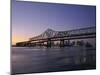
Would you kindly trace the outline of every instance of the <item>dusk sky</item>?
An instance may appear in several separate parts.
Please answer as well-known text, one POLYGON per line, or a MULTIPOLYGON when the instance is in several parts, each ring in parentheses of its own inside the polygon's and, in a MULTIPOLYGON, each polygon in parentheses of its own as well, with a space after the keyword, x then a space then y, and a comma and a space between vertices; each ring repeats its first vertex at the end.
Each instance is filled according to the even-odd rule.
POLYGON ((54 30, 60 31, 69 30, 80 28, 94 26, 96 25, 96 7, 94 6, 86 6, 78 5, 62 4, 46 3, 30 2, 22 2, 13 0, 12 5, 12 44, 16 44, 14 43, 27 40, 30 38, 38 35, 45 31, 46 29, 50 28, 54 30))

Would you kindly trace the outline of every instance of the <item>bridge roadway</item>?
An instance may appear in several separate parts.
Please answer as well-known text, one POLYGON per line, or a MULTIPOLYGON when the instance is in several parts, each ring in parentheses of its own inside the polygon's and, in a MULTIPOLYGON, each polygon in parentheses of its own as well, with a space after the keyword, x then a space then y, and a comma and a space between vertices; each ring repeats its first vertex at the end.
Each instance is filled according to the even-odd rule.
POLYGON ((96 33, 91 33, 87 34, 88 33, 84 34, 75 35, 71 35, 60 37, 53 37, 41 39, 31 40, 29 42, 36 41, 40 42, 38 41, 47 42, 48 40, 55 41, 66 40, 79 39, 83 39, 92 38, 96 38, 96 33))
POLYGON ((64 41, 67 40, 68 41, 76 39, 85 39, 92 38, 96 38, 96 27, 89 27, 87 28, 83 28, 74 30, 66 31, 60 31, 62 32, 51 30, 53 29, 48 29, 43 33, 40 35, 29 39, 29 41, 23 43, 27 43, 27 45, 31 45, 36 46, 34 45, 38 44, 42 46, 44 46, 44 42, 45 42, 48 44, 45 46, 50 47, 51 47, 51 42, 54 41, 60 41, 60 46, 63 47, 64 47, 64 41))
POLYGON ((34 40, 28 41, 31 42, 33 41, 34 43, 32 44, 38 43, 43 44, 41 43, 47 42, 47 47, 51 47, 51 41, 60 41, 61 44, 62 42, 62 48, 64 45, 64 41, 66 40, 70 41, 68 40, 79 39, 83 39, 92 38, 96 38, 96 37, 95 33, 90 33, 92 34, 86 34, 82 35, 84 34, 80 35, 73 35, 65 37, 55 37, 42 39, 34 40))

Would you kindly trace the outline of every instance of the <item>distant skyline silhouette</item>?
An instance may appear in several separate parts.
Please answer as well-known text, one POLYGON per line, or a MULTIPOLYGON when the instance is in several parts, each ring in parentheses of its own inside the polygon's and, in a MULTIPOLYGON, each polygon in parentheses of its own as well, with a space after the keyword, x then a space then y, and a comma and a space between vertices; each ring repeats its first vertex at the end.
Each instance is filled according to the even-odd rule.
POLYGON ((46 3, 36 2, 23 2, 12 0, 12 44, 15 44, 17 42, 27 40, 32 37, 36 36, 42 33, 49 28, 57 31, 62 31, 75 29, 94 26, 96 25, 96 6, 77 5, 65 4, 46 3))

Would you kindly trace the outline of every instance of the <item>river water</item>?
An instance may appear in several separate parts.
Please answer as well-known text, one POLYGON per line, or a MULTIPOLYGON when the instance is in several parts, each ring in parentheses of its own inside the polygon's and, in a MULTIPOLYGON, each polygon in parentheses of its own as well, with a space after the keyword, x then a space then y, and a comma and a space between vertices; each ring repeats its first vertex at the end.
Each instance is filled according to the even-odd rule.
POLYGON ((47 72, 62 71, 76 70, 89 69, 95 69, 96 65, 96 63, 95 65, 96 60, 95 56, 96 50, 92 48, 88 49, 84 47, 74 47, 58 48, 41 48, 25 47, 12 47, 11 53, 12 51, 11 60, 11 66, 12 74, 16 74, 33 73, 47 72), (90 62, 89 60, 90 58, 90 62), (89 65, 90 64, 92 65, 89 65))

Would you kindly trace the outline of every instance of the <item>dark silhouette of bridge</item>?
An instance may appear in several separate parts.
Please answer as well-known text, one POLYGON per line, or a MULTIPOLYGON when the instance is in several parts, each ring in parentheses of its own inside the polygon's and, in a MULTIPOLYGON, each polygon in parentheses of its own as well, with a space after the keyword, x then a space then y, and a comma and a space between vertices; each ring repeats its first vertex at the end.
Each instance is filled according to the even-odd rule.
POLYGON ((20 42, 15 45, 20 46, 20 45, 23 46, 21 45, 26 46, 42 46, 51 47, 52 46, 52 42, 57 41, 61 42, 60 43, 59 46, 62 47, 66 46, 66 45, 70 45, 70 40, 80 39, 95 38, 96 38, 96 27, 86 27, 88 28, 83 28, 77 29, 66 31, 55 31, 51 29, 47 29, 46 31, 39 35, 31 38, 27 41, 23 42, 20 42), (66 44, 65 43, 66 40, 66 44))
MULTIPOLYGON (((48 51, 36 52, 35 52, 37 56, 39 55, 37 54, 43 53, 42 56, 43 55, 42 57, 46 57, 46 60, 50 60, 50 62, 47 62, 52 65, 52 63, 61 61, 62 60, 66 58, 67 59, 63 61, 66 62, 65 69, 67 68, 67 70, 80 69, 95 69, 96 67, 96 47, 91 46, 91 44, 87 42, 86 44, 85 42, 86 47, 82 45, 85 44, 82 42, 92 39, 95 41, 92 43, 96 42, 96 27, 88 27, 86 28, 82 28, 73 30, 63 31, 55 31, 51 29, 47 29, 46 31, 39 35, 31 38, 27 41, 20 42, 16 43, 16 46, 19 47, 37 47, 35 48, 31 48, 33 49, 32 56, 34 54, 34 50, 39 46, 39 51, 43 49, 41 48, 40 47, 46 47, 48 48, 44 49, 48 51), (56 57, 55 54, 56 53, 52 54, 54 53, 50 53, 53 52, 53 51, 52 51, 49 53, 49 49, 50 50, 55 50, 54 48, 49 48, 53 46, 53 42, 56 42, 54 41, 59 41, 59 45, 56 47, 67 47, 65 48, 57 48, 55 49, 58 50, 58 51, 54 51, 58 53, 58 54, 56 57), (78 41, 76 42, 78 43, 76 44, 80 46, 73 47, 71 46, 74 46, 75 42, 71 43, 70 42, 74 40, 78 41), (77 40, 84 40, 84 41, 79 41, 77 40), (44 54, 45 52, 46 53, 48 53, 45 55, 44 54), (57 57, 57 59, 55 59, 55 62, 54 59, 55 58, 57 57), (49 54, 50 55, 48 56, 47 54, 49 54), (52 55, 53 57, 53 58, 51 57, 52 55), (71 47, 69 47, 70 45, 71 47), (60 51, 59 53, 59 49, 60 51), (59 58, 60 56, 60 60, 59 58)), ((27 50, 24 50, 26 51, 29 50, 31 49, 29 48, 23 48, 27 50)), ((31 56, 30 55, 29 51, 27 55, 25 51, 25 53, 26 54, 24 55, 31 56)), ((32 57, 31 61, 32 60, 34 59, 34 56, 33 56, 32 57)), ((37 58, 35 55, 36 58, 37 60, 37 58)), ((39 58, 40 60, 40 57, 38 57, 39 58)))

